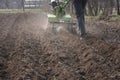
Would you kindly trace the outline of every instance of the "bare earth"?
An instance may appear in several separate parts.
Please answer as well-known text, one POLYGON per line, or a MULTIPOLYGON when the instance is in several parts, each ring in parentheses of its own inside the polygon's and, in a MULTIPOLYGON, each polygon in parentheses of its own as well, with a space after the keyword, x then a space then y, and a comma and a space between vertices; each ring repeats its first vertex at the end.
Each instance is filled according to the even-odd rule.
POLYGON ((44 14, 20 13, 22 14, 0 14, 0 80, 120 80, 120 23, 117 21, 106 22, 104 21, 88 21, 86 25, 87 27, 88 36, 84 39, 82 40, 77 36, 73 34, 66 30, 61 30, 57 33, 52 32, 48 25, 47 24, 47 16, 44 14))

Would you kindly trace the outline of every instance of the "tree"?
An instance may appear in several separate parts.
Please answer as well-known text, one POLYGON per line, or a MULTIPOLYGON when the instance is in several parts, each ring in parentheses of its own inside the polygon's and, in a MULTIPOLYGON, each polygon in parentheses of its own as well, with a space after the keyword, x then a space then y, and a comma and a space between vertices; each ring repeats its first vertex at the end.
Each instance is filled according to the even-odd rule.
POLYGON ((6 0, 6 3, 5 4, 7 9, 9 9, 9 2, 10 1, 6 0))
POLYGON ((120 1, 118 0, 116 0, 117 4, 117 14, 120 15, 120 7, 119 4, 120 6, 120 1))
POLYGON ((104 0, 105 4, 104 2, 104 10, 103 15, 107 17, 108 16, 112 14, 113 12, 114 4, 114 0, 111 0, 107 1, 109 0, 104 0))
POLYGON ((25 10, 24 4, 25 0, 22 0, 22 4, 23 10, 24 12, 25 10))

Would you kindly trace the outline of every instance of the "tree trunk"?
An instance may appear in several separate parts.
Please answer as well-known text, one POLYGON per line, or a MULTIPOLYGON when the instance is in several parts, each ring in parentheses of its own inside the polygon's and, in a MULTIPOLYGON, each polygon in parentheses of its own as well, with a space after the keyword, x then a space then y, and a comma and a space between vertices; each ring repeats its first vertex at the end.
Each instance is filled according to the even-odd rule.
POLYGON ((9 9, 9 4, 8 0, 6 0, 6 3, 5 4, 7 9, 9 9))
POLYGON ((22 0, 22 3, 23 11, 25 11, 24 2, 24 0, 22 0))
POLYGON ((119 2, 120 2, 119 0, 115 0, 117 1, 117 14, 120 15, 120 7, 119 4, 120 6, 119 2))

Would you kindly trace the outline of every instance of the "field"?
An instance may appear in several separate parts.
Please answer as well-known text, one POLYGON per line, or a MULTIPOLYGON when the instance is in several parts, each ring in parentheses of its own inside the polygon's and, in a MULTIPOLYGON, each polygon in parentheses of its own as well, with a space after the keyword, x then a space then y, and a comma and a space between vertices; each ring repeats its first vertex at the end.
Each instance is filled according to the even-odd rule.
POLYGON ((88 33, 87 37, 81 40, 77 35, 73 34, 66 29, 61 29, 56 33, 52 32, 50 28, 47 24, 48 23, 46 14, 42 13, 41 14, 35 13, 7 13, 5 14, 1 13, 0 16, 0 80, 120 80, 120 22, 116 20, 117 21, 111 20, 113 21, 92 20, 88 20, 86 23, 87 33, 88 33))

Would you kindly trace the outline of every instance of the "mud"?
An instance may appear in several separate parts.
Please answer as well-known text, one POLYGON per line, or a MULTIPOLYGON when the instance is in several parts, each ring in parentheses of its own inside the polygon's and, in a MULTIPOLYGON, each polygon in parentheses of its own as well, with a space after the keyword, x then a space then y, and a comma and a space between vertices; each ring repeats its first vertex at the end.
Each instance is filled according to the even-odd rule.
POLYGON ((88 21, 86 25, 88 34, 87 37, 81 40, 77 35, 73 34, 66 30, 61 30, 57 33, 53 33, 49 27, 50 26, 46 27, 47 25, 47 18, 45 14, 39 14, 26 13, 22 14, 0 14, 0 80, 119 80, 120 78, 120 43, 119 45, 120 37, 120 24, 119 22, 115 22, 93 21, 94 22, 88 21))

